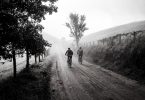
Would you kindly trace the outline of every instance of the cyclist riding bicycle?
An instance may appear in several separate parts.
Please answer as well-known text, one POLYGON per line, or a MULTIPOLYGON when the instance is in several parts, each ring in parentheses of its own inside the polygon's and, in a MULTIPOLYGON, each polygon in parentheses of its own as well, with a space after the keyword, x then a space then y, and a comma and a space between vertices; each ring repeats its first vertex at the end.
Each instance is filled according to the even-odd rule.
POLYGON ((83 53, 83 49, 80 47, 77 52, 78 56, 78 60, 82 65, 82 59, 83 53))
POLYGON ((68 58, 67 61, 71 66, 72 60, 73 52, 69 47, 65 54, 68 58))

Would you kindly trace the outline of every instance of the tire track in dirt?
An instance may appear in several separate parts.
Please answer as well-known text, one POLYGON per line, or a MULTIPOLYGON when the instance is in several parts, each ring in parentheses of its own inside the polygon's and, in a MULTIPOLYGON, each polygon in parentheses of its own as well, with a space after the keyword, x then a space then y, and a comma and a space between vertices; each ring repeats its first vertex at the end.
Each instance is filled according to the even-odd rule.
MULTIPOLYGON (((135 90, 133 90, 127 86, 126 85, 118 84, 116 84, 120 82, 117 82, 117 83, 113 81, 115 80, 110 78, 114 78, 109 76, 106 77, 105 73, 101 72, 101 71, 99 68, 98 71, 94 70, 90 70, 90 69, 85 67, 85 66, 80 65, 79 67, 78 64, 73 64, 76 65, 74 66, 78 68, 75 70, 79 72, 77 73, 81 73, 83 76, 88 78, 89 83, 88 85, 87 83, 88 87, 90 83, 90 85, 91 85, 96 89, 96 93, 98 90, 98 94, 99 92, 101 96, 101 93, 103 98, 104 96, 109 94, 112 96, 110 97, 109 95, 109 98, 112 98, 113 96, 114 100, 144 100, 145 96, 144 96, 140 94, 137 93, 139 92, 134 89, 135 90)), ((104 98, 102 99, 100 100, 107 100, 104 98)), ((81 79, 81 81, 86 81, 82 79, 81 79)), ((114 81, 118 81, 120 80, 116 80, 114 81)), ((108 98, 108 96, 106 97, 108 98)))
MULTIPOLYGON (((95 98, 93 99, 96 100, 97 97, 97 100, 124 100, 122 97, 117 94, 113 92, 109 91, 110 92, 106 94, 108 95, 104 94, 104 93, 109 90, 110 90, 105 84, 101 84, 103 83, 98 79, 97 79, 93 76, 90 75, 80 68, 78 67, 76 71, 81 74, 80 77, 81 75, 86 78, 87 78, 87 80, 82 78, 79 79, 81 84, 83 85, 85 89, 87 89, 88 92, 89 90, 89 94, 93 96, 91 97, 95 98), (93 87, 90 89, 88 89, 88 87, 93 87), (85 83, 85 81, 88 81, 88 83, 85 83)), ((78 74, 77 76, 79 76, 78 74)))

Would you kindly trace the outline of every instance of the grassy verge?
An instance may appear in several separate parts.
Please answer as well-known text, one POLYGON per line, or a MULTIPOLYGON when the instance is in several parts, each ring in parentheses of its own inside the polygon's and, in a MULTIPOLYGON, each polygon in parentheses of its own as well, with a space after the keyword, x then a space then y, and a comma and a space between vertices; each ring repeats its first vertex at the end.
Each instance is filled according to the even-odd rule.
MULTIPOLYGON (((113 71, 120 74, 125 76, 134 80, 136 80, 141 84, 145 84, 145 48, 145 35, 139 36, 134 39, 133 37, 132 39, 130 38, 131 32, 130 35, 125 39, 127 40, 122 40, 122 42, 117 44, 115 40, 111 40, 115 42, 113 42, 110 44, 109 44, 110 42, 108 41, 106 41, 106 45, 104 41, 104 43, 102 43, 88 47, 84 47, 85 57, 87 60, 99 65, 100 65, 105 68, 113 71)), ((112 39, 114 38, 112 37, 111 37, 112 39)))
POLYGON ((127 58, 123 58, 125 59, 123 60, 124 59, 120 60, 113 61, 111 57, 110 56, 109 60, 103 59, 102 57, 89 55, 87 56, 85 56, 85 60, 86 60, 95 64, 99 65, 104 68, 110 70, 111 70, 117 73, 127 77, 131 79, 135 80, 140 84, 144 85, 145 83, 145 71, 143 67, 145 66, 140 67, 135 65, 136 64, 130 64, 132 61, 127 59, 127 58), (126 59, 129 61, 127 62, 126 63, 126 59))
POLYGON ((7 79, 0 82, 0 100, 50 100, 50 77, 51 63, 47 64, 44 64, 44 62, 42 62, 36 65, 33 65, 29 68, 31 69, 25 69, 20 72, 15 79, 12 77, 7 78, 7 79))

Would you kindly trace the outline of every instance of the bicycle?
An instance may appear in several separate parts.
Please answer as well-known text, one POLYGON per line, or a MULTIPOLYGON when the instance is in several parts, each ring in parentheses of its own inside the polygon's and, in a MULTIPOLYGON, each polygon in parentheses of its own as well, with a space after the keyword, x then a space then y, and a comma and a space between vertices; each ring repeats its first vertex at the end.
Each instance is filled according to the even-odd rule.
POLYGON ((81 65, 82 63, 82 56, 79 56, 78 61, 81 65))
POLYGON ((67 62, 68 66, 71 67, 72 63, 72 57, 69 56, 67 62))

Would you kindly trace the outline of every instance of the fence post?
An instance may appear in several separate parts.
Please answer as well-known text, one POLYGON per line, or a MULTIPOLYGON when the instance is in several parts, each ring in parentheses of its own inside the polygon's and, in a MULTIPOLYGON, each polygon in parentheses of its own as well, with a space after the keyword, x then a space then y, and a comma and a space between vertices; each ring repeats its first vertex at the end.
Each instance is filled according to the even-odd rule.
POLYGON ((121 36, 123 35, 119 34, 119 44, 121 44, 121 38, 122 40, 121 36))

